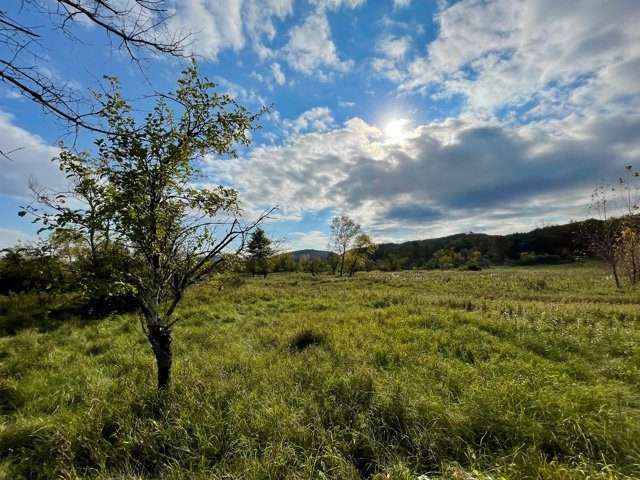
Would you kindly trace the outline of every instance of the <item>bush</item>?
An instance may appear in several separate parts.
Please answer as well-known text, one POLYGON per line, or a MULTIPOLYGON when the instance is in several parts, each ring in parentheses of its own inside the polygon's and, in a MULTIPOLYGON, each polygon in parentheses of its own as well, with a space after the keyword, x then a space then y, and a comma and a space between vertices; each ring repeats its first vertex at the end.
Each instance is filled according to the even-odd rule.
POLYGON ((37 291, 42 292, 66 291, 69 287, 70 281, 70 276, 65 264, 57 258, 34 248, 16 248, 5 251, 5 256, 0 259, 0 294, 5 295, 12 293, 17 293, 37 291))
POLYGON ((483 268, 479 265, 475 264, 467 264, 465 269, 468 271, 481 271, 482 269, 483 268))

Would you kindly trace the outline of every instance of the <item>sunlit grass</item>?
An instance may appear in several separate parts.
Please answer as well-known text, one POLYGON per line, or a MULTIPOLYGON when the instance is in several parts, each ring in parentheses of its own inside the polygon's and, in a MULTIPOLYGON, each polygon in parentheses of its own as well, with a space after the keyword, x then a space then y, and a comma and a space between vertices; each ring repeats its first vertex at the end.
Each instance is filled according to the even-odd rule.
POLYGON ((581 479, 637 478, 640 474, 640 314, 637 291, 616 291, 598 267, 578 266, 531 269, 499 269, 477 272, 364 273, 350 279, 287 274, 249 280, 237 288, 197 287, 179 312, 182 320, 175 332, 175 366, 172 391, 156 395, 152 355, 134 316, 125 315, 94 322, 69 321, 48 333, 30 329, 0 340, 0 419, 0 477, 15 478, 302 478, 435 478, 468 479, 532 478, 581 479))

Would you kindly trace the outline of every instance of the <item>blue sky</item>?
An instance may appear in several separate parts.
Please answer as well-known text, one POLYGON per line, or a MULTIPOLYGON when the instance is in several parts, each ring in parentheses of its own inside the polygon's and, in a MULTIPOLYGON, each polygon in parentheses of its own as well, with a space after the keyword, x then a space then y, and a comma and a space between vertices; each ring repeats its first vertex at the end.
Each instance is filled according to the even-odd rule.
MULTIPOLYGON (((188 49, 198 57, 203 72, 250 109, 273 104, 272 114, 263 120, 252 147, 233 160, 207 158, 203 169, 208 179, 238 187, 248 216, 270 205, 280 205, 280 216, 266 227, 273 237, 285 240, 289 248, 326 248, 329 219, 336 213, 349 213, 378 241, 399 241, 469 231, 504 233, 586 217, 590 191, 600 181, 615 181, 625 164, 637 164, 640 154, 640 5, 636 0, 570 1, 461 0, 456 2, 419 0, 173 0, 168 3, 176 11, 166 28, 174 32, 193 32, 188 49)), ((20 148, 0 169, 0 246, 32 238, 37 228, 17 216, 18 206, 28 201, 28 179, 59 188, 65 184, 50 161, 65 130, 51 117, 0 83, 0 144, 5 151, 20 148)), ((39 25, 45 51, 38 67, 73 89, 88 90, 105 74, 118 75, 127 97, 138 97, 152 90, 170 91, 183 65, 174 59, 148 57, 143 68, 148 79, 96 29, 82 22, 73 30, 82 41, 73 43, 46 27, 46 20, 27 9, 18 14, 25 25, 39 25)), ((81 136, 79 145, 90 147, 90 136, 81 136)))

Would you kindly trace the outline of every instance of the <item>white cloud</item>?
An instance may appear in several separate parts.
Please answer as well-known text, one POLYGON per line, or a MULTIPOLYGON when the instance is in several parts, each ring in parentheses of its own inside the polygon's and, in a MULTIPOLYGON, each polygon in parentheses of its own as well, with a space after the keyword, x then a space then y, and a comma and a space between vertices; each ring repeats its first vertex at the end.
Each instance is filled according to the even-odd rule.
MULTIPOLYGON (((259 94, 252 88, 247 88, 221 77, 215 77, 214 79, 217 85, 219 85, 223 90, 241 103, 261 107, 267 104, 266 99, 259 94)), ((264 78, 260 75, 255 73, 254 78, 259 79, 264 78)))
POLYGON ((388 35, 379 40, 377 44, 377 50, 382 53, 385 57, 398 60, 404 58, 410 47, 411 39, 407 36, 397 37, 390 35, 388 35))
POLYGON ((286 77, 285 75, 282 71, 280 64, 276 62, 271 65, 271 71, 275 81, 278 85, 283 85, 286 81, 286 77))
POLYGON ((189 39, 189 52, 214 60, 221 51, 226 49, 239 50, 245 47, 248 38, 257 54, 262 58, 270 57, 274 52, 263 42, 273 40, 277 34, 274 19, 282 20, 291 15, 293 8, 293 0, 174 0, 173 4, 174 14, 167 23, 168 30, 178 37, 186 32, 193 32, 189 39))
POLYGON ((378 73, 399 84, 406 76, 403 71, 404 65, 404 60, 411 46, 411 40, 409 36, 403 36, 399 37, 391 35, 386 35, 377 42, 376 49, 381 56, 373 59, 372 64, 373 69, 378 73))
POLYGON ((447 7, 437 17, 440 35, 427 46, 427 54, 414 59, 401 76, 396 77, 401 89, 407 91, 421 90, 430 85, 440 85, 445 95, 458 93, 467 97, 470 110, 481 115, 491 115, 499 106, 518 105, 528 101, 540 102, 540 114, 564 115, 587 108, 611 113, 633 101, 635 107, 639 107, 640 83, 631 79, 640 77, 640 10, 635 0, 622 0, 604 3, 596 0, 588 0, 580 3, 543 0, 534 2, 506 0, 479 1, 464 0, 447 7))
POLYGON ((57 168, 56 164, 50 161, 58 154, 58 149, 47 144, 39 137, 13 124, 11 116, 0 110, 0 144, 2 151, 8 155, 10 159, 0 157, 0 194, 4 196, 30 198, 29 183, 31 177, 41 184, 57 190, 63 189, 66 184, 64 177, 57 168))
POLYGON ((319 10, 308 16, 302 24, 294 27, 289 34, 289 40, 284 49, 284 55, 287 61, 292 68, 305 74, 318 76, 322 80, 330 78, 326 71, 345 72, 351 69, 353 61, 341 60, 338 54, 337 49, 331 37, 331 32, 328 20, 325 13, 319 10))
POLYGON ((321 10, 325 9, 336 10, 342 7, 345 7, 350 9, 354 9, 363 5, 367 0, 312 0, 311 3, 321 10))
POLYGON ((220 51, 228 48, 238 50, 245 46, 241 12, 242 1, 238 0, 217 1, 199 0, 177 0, 174 7, 176 12, 167 23, 167 27, 173 32, 193 32, 189 40, 189 52, 211 59, 215 59, 220 51))
POLYGON ((329 108, 325 107, 315 107, 304 112, 294 120, 284 120, 283 123, 286 129, 290 130, 296 134, 309 131, 321 132, 329 130, 331 127, 335 126, 335 121, 329 108))
MULTIPOLYGON (((312 11, 301 24, 295 26, 290 30, 288 44, 282 49, 276 52, 271 44, 279 33, 275 23, 285 19, 293 14, 293 0, 173 0, 173 15, 166 24, 167 32, 173 38, 180 38, 189 33, 187 52, 209 59, 216 59, 220 52, 228 49, 238 51, 248 46, 252 47, 261 60, 283 58, 296 70, 305 74, 316 75, 322 80, 328 80, 333 72, 347 72, 352 66, 354 62, 341 59, 331 36, 331 31, 325 12, 342 8, 353 9, 363 4, 365 0, 319 0, 311 2, 312 11)), ((274 73, 278 85, 283 77, 274 73)))

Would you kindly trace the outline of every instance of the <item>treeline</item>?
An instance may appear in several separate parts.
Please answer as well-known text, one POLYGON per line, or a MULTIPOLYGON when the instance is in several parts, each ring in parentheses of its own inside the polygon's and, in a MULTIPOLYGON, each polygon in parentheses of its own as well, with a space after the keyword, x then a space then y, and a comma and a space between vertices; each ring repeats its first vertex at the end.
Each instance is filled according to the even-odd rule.
MULTIPOLYGON (((596 231, 600 228, 601 220, 590 219, 586 221, 539 228, 527 233, 518 233, 507 235, 491 235, 471 233, 454 235, 440 238, 405 242, 399 244, 391 243, 380 244, 360 255, 355 271, 366 270, 396 271, 406 269, 455 269, 478 270, 494 265, 530 265, 566 263, 594 255, 590 250, 588 236, 585 232, 596 231)), ((324 272, 337 274, 340 264, 340 255, 333 252, 316 250, 302 250, 288 253, 275 254, 269 257, 266 267, 268 272, 305 272, 313 275, 324 272)), ((261 275, 263 270, 253 272, 253 263, 246 263, 244 271, 261 275)), ((347 252, 347 264, 349 264, 349 252, 347 252)))
POLYGON ((529 232, 504 235, 492 235, 472 233, 458 234, 440 238, 406 242, 398 244, 388 243, 379 245, 371 259, 384 270, 423 268, 431 269, 438 268, 461 268, 468 267, 472 269, 494 265, 526 265, 547 264, 571 262, 588 254, 588 245, 581 233, 586 228, 592 228, 599 220, 590 220, 583 222, 573 222, 568 224, 539 228, 529 232))

